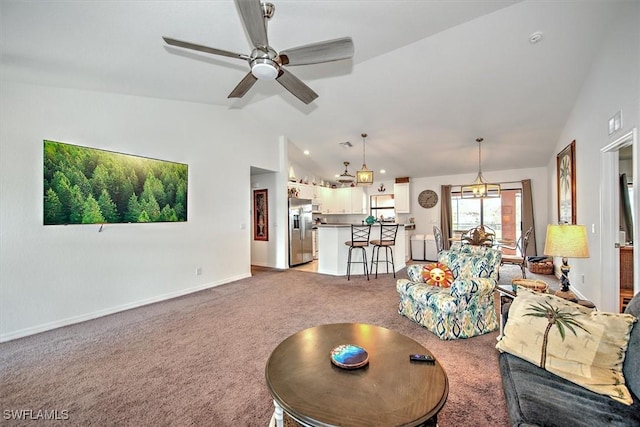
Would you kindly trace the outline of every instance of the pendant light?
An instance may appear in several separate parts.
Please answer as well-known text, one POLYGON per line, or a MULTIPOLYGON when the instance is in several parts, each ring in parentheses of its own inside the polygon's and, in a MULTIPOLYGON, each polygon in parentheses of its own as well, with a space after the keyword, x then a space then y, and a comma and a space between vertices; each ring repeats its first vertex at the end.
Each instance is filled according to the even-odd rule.
POLYGON ((343 163, 345 167, 345 171, 340 175, 337 178, 337 182, 345 184, 349 184, 354 182, 355 181, 355 177, 354 176, 349 174, 348 172, 348 168, 349 162, 345 161, 343 163))
POLYGON ((362 133, 361 136, 363 139, 363 164, 361 170, 356 171, 356 184, 359 186, 367 186, 373 184, 374 176, 373 171, 367 169, 365 157, 365 140, 367 136, 367 133, 362 133))
POLYGON ((483 138, 477 138, 475 142, 478 142, 478 165, 478 174, 475 180, 472 184, 461 186, 461 198, 466 199, 500 198, 501 194, 501 189, 500 184, 492 183, 487 183, 482 174, 481 165, 481 143, 483 142, 483 138))

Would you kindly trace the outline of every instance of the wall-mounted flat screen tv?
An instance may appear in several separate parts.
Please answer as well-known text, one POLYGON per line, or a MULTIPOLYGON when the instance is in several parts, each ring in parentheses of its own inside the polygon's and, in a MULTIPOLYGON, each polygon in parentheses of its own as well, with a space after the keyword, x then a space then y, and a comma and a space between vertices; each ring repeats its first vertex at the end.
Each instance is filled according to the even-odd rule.
POLYGON ((44 140, 44 225, 162 222, 183 222, 187 220, 187 199, 188 165, 179 163, 148 158, 58 142, 44 140))

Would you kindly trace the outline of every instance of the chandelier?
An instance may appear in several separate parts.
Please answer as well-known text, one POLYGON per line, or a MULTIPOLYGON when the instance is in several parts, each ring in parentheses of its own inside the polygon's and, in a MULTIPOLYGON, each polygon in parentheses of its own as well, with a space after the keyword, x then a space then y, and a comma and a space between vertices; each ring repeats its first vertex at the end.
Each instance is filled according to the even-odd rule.
POLYGON ((356 171, 356 184, 359 186, 367 186, 373 184, 374 176, 373 171, 367 169, 365 158, 365 139, 367 136, 366 132, 361 134, 363 141, 363 164, 361 170, 356 171))
POLYGON ((499 198, 501 194, 501 189, 500 184, 494 183, 487 183, 482 174, 481 165, 481 143, 483 142, 483 138, 477 138, 479 154, 478 155, 478 174, 475 180, 472 184, 461 186, 461 198, 465 199, 499 198))
POLYGON ((343 163, 345 167, 345 171, 340 175, 337 178, 337 182, 345 184, 353 183, 355 181, 355 177, 354 176, 349 174, 348 172, 348 168, 349 162, 345 161, 343 163))

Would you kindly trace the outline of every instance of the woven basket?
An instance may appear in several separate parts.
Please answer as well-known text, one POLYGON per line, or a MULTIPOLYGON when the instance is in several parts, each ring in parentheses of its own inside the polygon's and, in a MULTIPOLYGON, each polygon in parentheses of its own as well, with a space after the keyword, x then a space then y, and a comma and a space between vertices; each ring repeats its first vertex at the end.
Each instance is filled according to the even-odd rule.
POLYGON ((528 263, 528 268, 531 273, 538 274, 549 275, 553 274, 554 270, 554 266, 552 263, 542 262, 537 263, 529 262, 528 263))

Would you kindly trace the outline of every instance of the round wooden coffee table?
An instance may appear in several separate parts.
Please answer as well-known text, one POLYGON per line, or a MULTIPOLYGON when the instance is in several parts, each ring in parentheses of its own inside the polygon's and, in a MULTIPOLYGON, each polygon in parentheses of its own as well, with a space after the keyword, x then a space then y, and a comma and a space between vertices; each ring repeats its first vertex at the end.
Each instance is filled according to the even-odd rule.
POLYGON ((417 342, 403 335, 385 328, 364 324, 343 323, 322 325, 303 330, 291 336, 278 345, 268 359, 265 372, 267 385, 274 399, 275 408, 274 417, 277 427, 283 426, 283 410, 292 418, 303 425, 318 426, 338 425, 343 426, 369 426, 374 425, 397 426, 435 426, 438 413, 445 403, 448 395, 448 377, 438 361, 434 364, 409 361, 409 354, 432 354, 417 342), (351 370, 341 368, 331 363, 330 351, 341 344, 354 344, 364 348, 369 356, 369 363, 363 367, 351 370))

